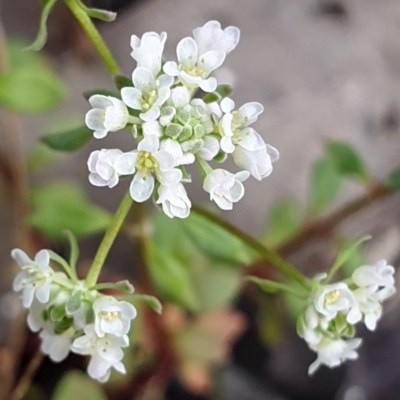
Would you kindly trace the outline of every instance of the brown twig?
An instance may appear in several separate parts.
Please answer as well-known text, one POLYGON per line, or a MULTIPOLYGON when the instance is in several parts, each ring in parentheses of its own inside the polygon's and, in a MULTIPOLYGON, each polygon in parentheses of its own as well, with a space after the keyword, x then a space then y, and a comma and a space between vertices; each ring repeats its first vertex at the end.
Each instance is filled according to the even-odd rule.
POLYGON ((335 228, 342 222, 349 217, 374 203, 387 197, 394 193, 394 192, 382 184, 375 184, 369 188, 366 194, 348 203, 327 217, 316 220, 308 224, 287 242, 279 246, 276 250, 283 256, 291 254, 295 252, 305 245, 311 240, 317 238, 326 238, 332 235, 335 228))

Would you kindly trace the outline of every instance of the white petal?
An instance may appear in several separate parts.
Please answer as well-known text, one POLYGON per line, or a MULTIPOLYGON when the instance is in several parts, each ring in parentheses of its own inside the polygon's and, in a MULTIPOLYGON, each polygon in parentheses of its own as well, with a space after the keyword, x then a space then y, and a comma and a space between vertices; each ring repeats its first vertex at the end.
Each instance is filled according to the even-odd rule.
POLYGON ((89 98, 89 102, 93 108, 102 109, 104 109, 112 104, 112 103, 108 97, 109 96, 99 95, 94 95, 89 98))
POLYGON ((160 87, 159 91, 158 92, 158 98, 155 104, 156 104, 159 106, 163 105, 168 99, 170 96, 171 91, 169 87, 163 86, 165 87, 160 87))
POLYGON ((165 150, 161 150, 155 153, 154 154, 154 158, 158 161, 160 170, 163 172, 171 170, 176 164, 176 162, 172 154, 171 154, 165 150))
POLYGON ((189 37, 183 39, 178 43, 177 48, 177 55, 178 61, 188 67, 194 67, 197 61, 198 51, 197 45, 194 39, 189 37))
POLYGON ((174 169, 164 172, 161 175, 160 183, 166 186, 170 186, 174 185, 178 183, 182 180, 182 172, 180 169, 174 168, 174 169))
POLYGON ((221 149, 226 153, 230 154, 234 152, 235 148, 235 146, 233 145, 231 137, 227 136, 224 136, 221 140, 221 149))
POLYGON ((121 89, 121 95, 122 99, 126 105, 133 109, 137 110, 141 110, 142 108, 141 95, 141 91, 135 88, 131 87, 125 87, 121 89))
POLYGON ((137 146, 138 151, 145 151, 153 154, 153 153, 157 152, 157 151, 159 147, 159 138, 155 135, 150 135, 145 137, 144 137, 140 143, 139 141, 138 148, 137 146))
POLYGON ((278 160, 280 155, 279 156, 279 151, 275 148, 267 144, 266 146, 267 152, 270 157, 272 162, 274 162, 278 160))
POLYGON ((213 77, 209 77, 209 78, 200 82, 199 85, 202 90, 206 92, 212 92, 216 90, 217 86, 217 80, 213 77))
POLYGON ((245 128, 239 135, 240 139, 239 144, 242 147, 250 151, 253 151, 260 150, 266 147, 266 145, 263 139, 262 138, 254 129, 250 128, 245 128))
POLYGON ((103 130, 98 130, 94 131, 93 136, 97 139, 101 139, 103 138, 107 135, 108 131, 107 129, 101 129, 103 130))
POLYGON ((169 75, 163 74, 157 78, 159 83, 159 88, 165 87, 169 87, 174 83, 174 79, 173 77, 169 75))
POLYGON ((181 73, 180 72, 178 69, 177 63, 169 61, 170 62, 166 62, 163 67, 163 71, 168 75, 173 76, 171 77, 177 76, 181 73))
POLYGON ((207 73, 207 75, 214 70, 222 65, 225 59, 225 53, 224 53, 220 51, 210 51, 200 56, 198 63, 198 67, 202 70, 207 73))
POLYGON ((90 173, 88 178, 91 184, 95 186, 100 187, 107 186, 108 183, 96 173, 90 173))
POLYGON ((154 177, 150 174, 144 175, 137 173, 134 178, 130 186, 130 192, 132 199, 138 202, 143 202, 147 200, 151 195, 153 191, 154 187, 154 177))
POLYGON ((226 97, 221 101, 220 105, 221 109, 224 113, 230 113, 234 110, 235 104, 233 100, 228 97, 226 97))
POLYGON ((49 252, 46 250, 41 250, 36 254, 35 259, 35 261, 40 267, 42 271, 43 272, 49 268, 50 258, 49 252))
POLYGON ((157 137, 161 137, 163 135, 163 131, 161 126, 159 122, 157 121, 148 121, 150 122, 146 122, 142 125, 143 135, 143 136, 156 135, 157 137))
POLYGON ((134 86, 141 91, 145 88, 147 90, 154 89, 156 88, 155 83, 155 81, 153 75, 151 71, 147 69, 142 67, 137 67, 134 71, 132 75, 132 79, 133 83, 134 86))
POLYGON ((177 87, 171 91, 171 99, 173 104, 175 108, 182 108, 189 104, 190 100, 190 94, 189 90, 185 87, 177 87))
POLYGON ((89 111, 88 112, 85 117, 85 122, 88 128, 94 130, 103 130, 104 128, 104 121, 105 111, 103 110, 97 109, 93 109, 89 111))
POLYGON ((226 42, 225 52, 228 54, 233 50, 235 49, 240 39, 240 30, 236 27, 232 26, 228 26, 230 27, 225 28, 224 32, 227 39, 226 42))
POLYGON ((13 249, 11 253, 11 256, 15 259, 19 266, 26 266, 32 264, 32 260, 28 257, 26 253, 20 249, 16 248, 17 249, 13 249))
POLYGON ((116 160, 114 164, 115 171, 119 174, 122 175, 130 175, 134 173, 135 173, 136 169, 137 151, 126 153, 125 153, 119 156, 116 160))
POLYGON ((217 205, 223 210, 232 210, 233 208, 233 204, 230 200, 225 197, 220 197, 216 195, 217 196, 213 196, 212 200, 214 200, 217 205))
POLYGON ((46 283, 37 289, 35 293, 36 295, 37 300, 41 303, 44 304, 48 303, 50 296, 50 285, 46 283))
POLYGON ((160 114, 160 110, 158 106, 154 104, 146 113, 142 113, 139 115, 142 120, 147 121, 153 121, 159 118, 160 114))
POLYGON ((35 293, 35 289, 28 287, 29 288, 25 288, 22 293, 22 301, 23 305, 25 308, 29 308, 31 305, 33 301, 35 293))

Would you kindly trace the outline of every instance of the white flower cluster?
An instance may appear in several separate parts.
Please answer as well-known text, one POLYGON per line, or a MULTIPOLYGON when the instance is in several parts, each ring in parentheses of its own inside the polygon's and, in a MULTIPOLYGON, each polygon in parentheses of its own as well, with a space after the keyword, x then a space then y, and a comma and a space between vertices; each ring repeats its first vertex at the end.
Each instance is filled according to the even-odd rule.
POLYGON ((55 272, 50 265, 50 254, 46 249, 38 252, 33 261, 21 249, 13 249, 12 256, 23 270, 16 277, 14 281, 14 291, 21 292, 22 302, 25 308, 29 310, 27 321, 31 331, 38 332, 42 340, 41 349, 46 354, 55 362, 59 362, 65 359, 70 351, 84 355, 92 355, 88 367, 88 372, 91 377, 102 382, 108 381, 112 367, 122 373, 126 372, 122 363, 123 353, 122 348, 127 347, 129 343, 128 334, 131 322, 136 316, 136 310, 130 303, 123 301, 118 301, 115 297, 102 295, 97 291, 86 288, 84 282, 72 282, 63 272, 55 272))
MULTIPOLYGON (((309 366, 309 374, 312 374, 323 364, 329 367, 335 367, 348 359, 355 359, 359 356, 356 351, 362 342, 361 338, 354 338, 355 332, 354 325, 361 321, 365 323, 366 327, 371 331, 375 330, 378 321, 382 314, 382 303, 395 293, 394 268, 388 265, 385 260, 381 260, 374 266, 363 266, 356 269, 348 281, 324 285, 318 284, 313 294, 309 299, 308 305, 303 315, 298 318, 298 333, 307 343, 310 348, 317 353, 317 359, 309 366)), ((327 274, 321 274, 315 278, 315 283, 325 278, 327 274)))
POLYGON ((154 195, 155 201, 169 217, 186 218, 190 212, 191 204, 183 184, 191 181, 184 166, 197 162, 203 181, 203 188, 222 210, 230 210, 244 195, 243 181, 251 175, 258 180, 268 177, 273 170, 272 163, 279 158, 278 150, 264 143, 261 137, 251 126, 263 111, 263 105, 252 101, 235 110, 235 103, 228 97, 223 98, 218 92, 217 80, 209 75, 224 62, 225 58, 238 44, 241 32, 235 27, 228 27, 222 31, 219 21, 211 21, 193 31, 193 37, 182 38, 177 47, 177 62, 167 61, 162 68, 162 55, 167 37, 165 32, 159 34, 152 32, 145 33, 141 38, 131 37, 132 57, 138 64, 132 75, 132 86, 121 88, 120 98, 94 94, 89 100, 93 108, 86 114, 86 123, 96 138, 104 138, 108 132, 113 132, 129 127, 138 143, 136 149, 125 153, 118 149, 96 151, 91 154, 88 163, 92 185, 114 187, 122 176, 134 175, 129 191, 133 200, 141 203, 154 195), (208 161, 224 162, 229 153, 241 171, 235 174, 219 168, 214 170, 209 166, 208 161), (199 89, 209 93, 203 98, 192 98, 199 89))

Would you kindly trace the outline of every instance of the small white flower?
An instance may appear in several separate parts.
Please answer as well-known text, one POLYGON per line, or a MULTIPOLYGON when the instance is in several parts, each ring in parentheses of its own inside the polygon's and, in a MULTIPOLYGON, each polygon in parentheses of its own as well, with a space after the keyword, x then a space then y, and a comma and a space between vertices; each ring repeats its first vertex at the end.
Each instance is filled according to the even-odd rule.
POLYGON ((53 324, 49 321, 44 327, 44 328, 39 335, 42 340, 41 349, 43 353, 48 355, 51 360, 55 362, 60 362, 66 358, 69 354, 70 348, 72 342, 72 338, 75 332, 73 328, 70 328, 66 331, 61 334, 55 334, 53 324))
POLYGON ((206 192, 210 193, 210 199, 215 201, 220 208, 224 210, 231 210, 233 207, 233 203, 237 202, 244 196, 244 187, 242 183, 244 181, 249 177, 249 173, 246 171, 242 171, 238 173, 234 174, 231 173, 222 169, 216 169, 207 174, 203 184, 203 187, 206 192))
POLYGON ((160 114, 160 108, 167 100, 170 96, 170 87, 173 83, 174 79, 170 76, 166 75, 162 75, 157 78, 155 78, 150 70, 142 67, 138 67, 133 71, 132 79, 134 87, 126 87, 122 88, 121 93, 122 98, 126 105, 136 110, 142 111, 140 118, 145 121, 153 121, 159 118, 160 114))
POLYGON ((91 377, 100 381, 100 382, 104 382, 109 379, 111 368, 114 368, 122 373, 126 372, 125 368, 121 361, 123 357, 122 347, 127 347, 129 343, 129 340, 127 335, 120 337, 113 335, 107 334, 100 338, 97 335, 93 324, 91 325, 87 325, 84 329, 84 335, 75 339, 71 346, 71 350, 80 355, 92 355, 88 368, 88 372, 91 377))
POLYGON ((46 322, 43 317, 43 314, 47 306, 47 305, 44 304, 39 302, 38 300, 34 299, 29 309, 29 312, 27 317, 27 321, 28 325, 32 332, 37 332, 39 331, 45 326, 46 322))
POLYGON ((254 151, 248 150, 241 146, 237 146, 235 150, 232 155, 235 163, 239 168, 242 168, 250 172, 251 175, 258 180, 262 180, 264 178, 269 176, 272 172, 273 168, 272 163, 279 159, 279 154, 278 150, 273 147, 267 144, 266 147, 262 149, 254 151))
POLYGON ((202 138, 204 143, 202 148, 196 153, 197 156, 207 161, 211 161, 218 153, 220 149, 219 142, 217 138, 213 136, 206 136, 202 138))
POLYGON ((54 274, 54 272, 50 266, 50 256, 48 250, 41 250, 36 255, 34 261, 29 258, 26 253, 19 249, 14 249, 11 253, 12 257, 16 260, 22 270, 14 279, 13 287, 14 291, 22 291, 22 300, 24 308, 29 308, 32 304, 34 297, 41 303, 45 304, 49 301, 52 278, 54 274))
POLYGON ((319 343, 322 337, 321 333, 317 332, 317 329, 320 322, 318 314, 315 309, 314 305, 309 305, 306 310, 306 311, 299 321, 300 327, 299 325, 300 330, 299 335, 310 345, 315 345, 319 343))
POLYGON ((158 189, 158 193, 159 197, 156 203, 161 204, 164 212, 168 217, 172 218, 176 217, 181 218, 185 218, 189 216, 191 206, 191 202, 188 197, 185 189, 182 183, 179 183, 173 186, 165 186, 161 185, 158 189))
POLYGON ((240 30, 236 27, 230 26, 222 30, 221 25, 218 21, 209 21, 202 27, 197 28, 193 30, 193 35, 198 47, 199 54, 203 54, 209 51, 217 50, 226 54, 226 55, 236 48, 240 38, 240 30))
POLYGON ((321 365, 325 365, 331 368, 338 366, 346 360, 348 359, 353 360, 358 357, 356 350, 362 343, 362 339, 357 338, 348 340, 332 340, 328 338, 323 338, 316 346, 310 346, 313 350, 317 352, 317 358, 310 366, 308 372, 312 376, 321 365))
POLYGON ((107 186, 111 188, 117 185, 119 181, 119 176, 114 167, 115 160, 122 154, 122 151, 118 149, 103 149, 100 151, 95 151, 90 154, 87 164, 90 172, 89 177, 89 181, 95 186, 104 187, 102 186, 107 186))
POLYGON ((163 68, 165 73, 173 77, 177 76, 183 84, 190 88, 199 87, 206 92, 213 92, 217 86, 217 82, 215 78, 209 76, 212 71, 221 66, 225 58, 225 52, 214 50, 199 54, 197 42, 191 37, 183 38, 178 44, 177 51, 178 64, 175 62, 166 62, 163 68))
POLYGON ((89 101, 93 108, 86 114, 85 121, 88 128, 94 130, 94 137, 98 139, 104 138, 109 131, 114 132, 123 129, 129 121, 129 113, 125 104, 120 100, 110 96, 94 95, 89 98, 89 101))
POLYGON ((376 265, 372 266, 362 266, 356 269, 353 273, 352 278, 355 284, 360 287, 376 286, 383 287, 393 287, 395 282, 394 277, 394 268, 386 263, 386 260, 380 260, 376 265))
POLYGON ((159 138, 155 135, 145 136, 138 146, 137 150, 120 155, 115 162, 115 169, 121 175, 128 175, 135 174, 132 182, 130 186, 130 193, 133 199, 138 202, 143 202, 151 196, 154 188, 154 180, 153 173, 162 185, 171 186, 176 184, 182 180, 182 171, 176 168, 175 169, 176 161, 170 153, 164 150, 159 150, 160 143, 159 138))
POLYGON ((248 127, 257 120, 258 116, 263 112, 264 108, 259 102, 252 102, 244 104, 239 110, 234 111, 235 104, 230 98, 226 97, 221 102, 221 108, 224 113, 219 123, 219 129, 222 136, 221 143, 222 150, 227 153, 233 153, 235 149, 235 145, 239 145, 245 149, 251 151, 257 151, 265 148, 265 143, 259 134, 253 129, 248 127))
POLYGON ((382 312, 382 302, 389 298, 394 294, 396 290, 394 286, 390 286, 384 287, 380 289, 376 286, 369 286, 367 287, 362 287, 357 289, 353 292, 359 308, 364 317, 364 322, 366 326, 370 331, 374 331, 376 328, 378 320, 381 318, 382 312))
POLYGON ((131 321, 136 317, 137 313, 135 307, 131 304, 125 301, 119 301, 111 296, 102 296, 93 303, 93 307, 95 318, 95 332, 99 337, 103 337, 107 334, 112 334, 116 336, 121 337, 125 335, 129 332, 131 321))
POLYGON ((161 70, 162 59, 162 55, 167 37, 166 31, 159 34, 152 32, 148 32, 143 35, 141 39, 135 35, 131 35, 131 45, 132 49, 131 56, 137 62, 137 66, 146 68, 151 71, 155 78, 161 70))
POLYGON ((315 295, 313 301, 316 311, 326 318, 325 319, 329 321, 335 318, 339 312, 346 314, 347 323, 354 324, 361 320, 361 313, 357 305, 354 295, 345 283, 340 282, 332 284, 321 286, 315 295))

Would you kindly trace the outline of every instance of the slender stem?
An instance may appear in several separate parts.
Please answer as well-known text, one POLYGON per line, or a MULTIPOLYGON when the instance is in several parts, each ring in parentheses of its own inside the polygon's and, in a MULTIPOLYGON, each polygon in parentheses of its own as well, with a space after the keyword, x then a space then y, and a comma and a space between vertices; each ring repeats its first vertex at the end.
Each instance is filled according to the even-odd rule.
POLYGON ((57 262, 60 266, 64 268, 65 271, 74 282, 78 282, 78 278, 75 269, 74 269, 70 266, 69 265, 66 260, 65 261, 62 257, 50 250, 49 251, 50 257, 53 261, 57 262))
POLYGON ((127 192, 120 204, 106 232, 94 259, 86 279, 86 283, 89 288, 96 285, 100 272, 105 260, 112 245, 128 212, 129 212, 132 202, 132 200, 129 192, 127 192))
POLYGON ((266 247, 261 243, 249 235, 217 216, 195 205, 192 207, 192 211, 224 229, 238 238, 264 258, 268 262, 281 272, 288 278, 297 282, 306 288, 310 287, 309 286, 308 280, 303 274, 297 270, 290 264, 284 260, 276 253, 266 247))
POLYGON ((119 68, 115 60, 110 51, 97 30, 91 19, 87 14, 80 4, 80 0, 64 0, 66 4, 81 26, 97 51, 102 60, 110 74, 114 75, 120 72, 119 68))

